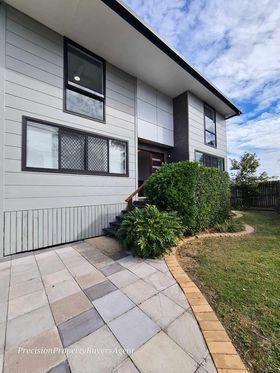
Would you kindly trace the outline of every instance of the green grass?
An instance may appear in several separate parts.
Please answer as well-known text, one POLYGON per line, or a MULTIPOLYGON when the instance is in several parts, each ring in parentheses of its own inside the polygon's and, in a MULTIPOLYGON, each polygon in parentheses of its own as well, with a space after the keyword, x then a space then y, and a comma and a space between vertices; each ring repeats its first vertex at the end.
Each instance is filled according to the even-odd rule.
POLYGON ((227 330, 249 369, 254 372, 280 372, 280 215, 273 212, 246 211, 241 221, 253 226, 257 230, 251 235, 240 237, 206 239, 186 242, 181 245, 178 251, 178 258, 183 268, 193 277, 204 293, 213 307, 224 326, 227 330))

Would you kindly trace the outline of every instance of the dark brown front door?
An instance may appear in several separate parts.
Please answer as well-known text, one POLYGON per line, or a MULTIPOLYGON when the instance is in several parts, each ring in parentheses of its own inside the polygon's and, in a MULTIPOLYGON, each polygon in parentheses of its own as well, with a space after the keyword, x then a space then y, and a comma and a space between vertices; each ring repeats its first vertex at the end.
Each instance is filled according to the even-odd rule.
POLYGON ((152 152, 144 150, 139 150, 138 153, 138 182, 139 186, 142 185, 145 180, 152 174, 157 170, 164 161, 164 155, 165 154, 161 153, 152 152))
POLYGON ((151 170, 151 174, 155 172, 156 170, 160 168, 161 164, 164 162, 164 154, 160 153, 150 153, 150 158, 151 170))

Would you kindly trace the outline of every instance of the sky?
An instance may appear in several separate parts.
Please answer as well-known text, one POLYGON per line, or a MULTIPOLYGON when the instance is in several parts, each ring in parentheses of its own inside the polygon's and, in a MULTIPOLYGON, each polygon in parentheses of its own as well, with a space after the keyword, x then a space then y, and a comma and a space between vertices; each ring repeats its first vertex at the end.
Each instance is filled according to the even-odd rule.
POLYGON ((228 158, 239 158, 245 151, 257 153, 261 163, 260 172, 265 171, 270 175, 280 176, 280 0, 125 0, 126 4, 130 7, 151 27, 163 38, 176 49, 194 66, 240 108, 243 114, 227 121, 228 145, 228 158))

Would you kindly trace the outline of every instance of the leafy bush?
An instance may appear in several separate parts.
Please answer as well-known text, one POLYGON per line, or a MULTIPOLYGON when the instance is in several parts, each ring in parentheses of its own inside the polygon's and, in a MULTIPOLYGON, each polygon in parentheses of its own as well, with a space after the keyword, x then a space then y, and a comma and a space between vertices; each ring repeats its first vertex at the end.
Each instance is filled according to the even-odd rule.
POLYGON ((128 213, 123 220, 117 232, 117 236, 120 242, 123 246, 142 258, 152 258, 159 257, 168 252, 170 248, 176 245, 178 238, 182 236, 183 230, 181 222, 176 213, 172 212, 160 212, 155 206, 147 205, 146 207, 141 209, 137 208, 128 213))
POLYGON ((238 220, 234 220, 230 219, 221 224, 218 224, 214 227, 217 232, 224 233, 233 233, 243 231, 245 228, 244 224, 240 221, 238 220))
POLYGON ((158 171, 147 180, 145 186, 145 192, 152 204, 156 205, 159 209, 169 211, 177 211, 183 222, 186 228, 186 233, 195 234, 201 230, 223 222, 228 218, 230 211, 230 183, 228 174, 215 168, 207 168, 195 162, 182 161, 177 163, 163 164, 158 171))

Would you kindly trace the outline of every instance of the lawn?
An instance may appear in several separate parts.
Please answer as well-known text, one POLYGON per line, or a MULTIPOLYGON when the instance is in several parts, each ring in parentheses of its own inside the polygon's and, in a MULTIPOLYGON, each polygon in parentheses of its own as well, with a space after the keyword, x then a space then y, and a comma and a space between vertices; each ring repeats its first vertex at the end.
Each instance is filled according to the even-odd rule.
POLYGON ((243 213, 242 221, 253 226, 257 230, 251 235, 241 237, 202 239, 182 243, 177 252, 177 256, 181 265, 195 281, 201 289, 216 312, 221 321, 231 337, 234 344, 240 353, 251 372, 280 372, 280 215, 273 212, 249 211, 243 213))

